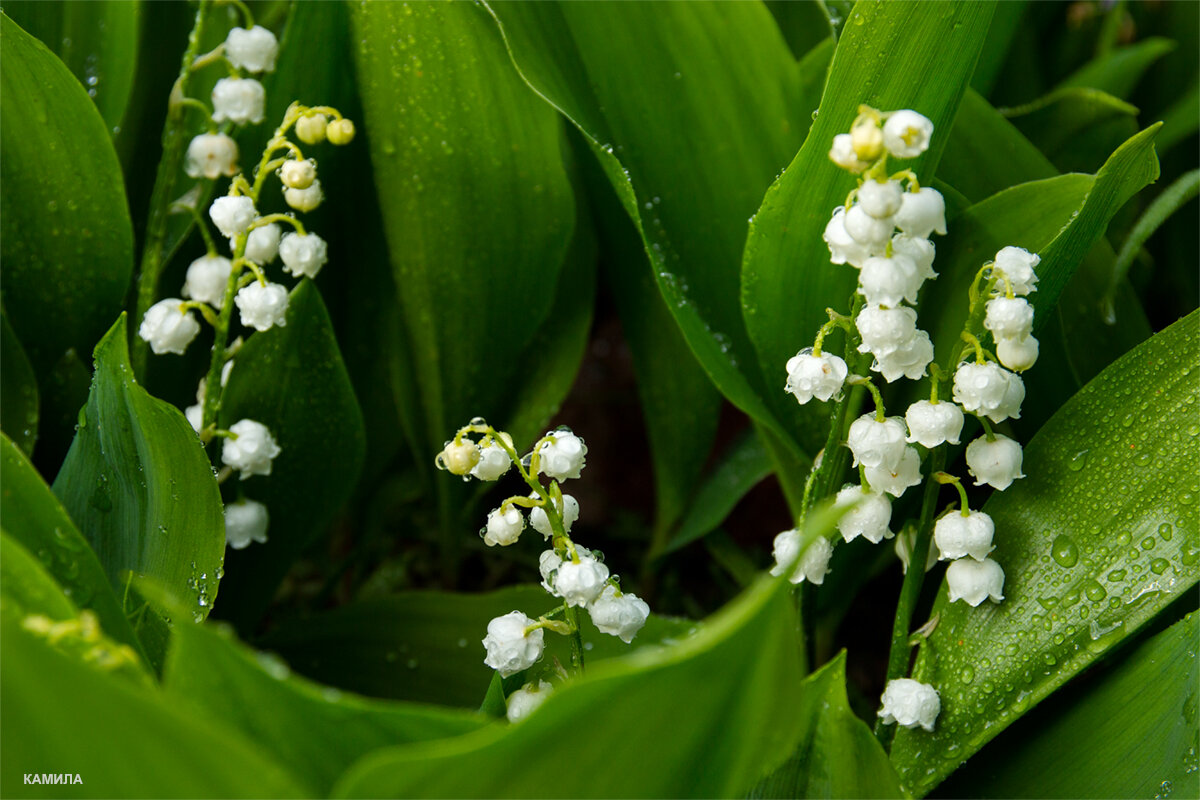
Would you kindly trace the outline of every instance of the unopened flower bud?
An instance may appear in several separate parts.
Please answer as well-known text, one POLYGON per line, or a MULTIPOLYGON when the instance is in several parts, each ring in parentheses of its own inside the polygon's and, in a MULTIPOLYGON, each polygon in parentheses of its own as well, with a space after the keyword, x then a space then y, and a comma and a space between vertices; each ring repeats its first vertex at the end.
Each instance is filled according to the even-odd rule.
POLYGON ((467 475, 479 463, 481 455, 478 447, 471 441, 465 439, 456 444, 452 441, 447 443, 437 459, 438 466, 449 471, 453 474, 461 476, 467 475))
POLYGON ((883 134, 875 120, 864 120, 853 126, 850 133, 852 147, 855 153, 860 160, 867 162, 873 162, 882 155, 884 147, 883 134))
POLYGON ((996 354, 1001 363, 1006 367, 1016 372, 1022 372, 1029 369, 1036 363, 1039 353, 1039 342, 1034 336, 1030 335, 1019 339, 1002 339, 996 343, 996 354))
POLYGON ((280 180, 286 187, 303 190, 311 186, 317 175, 315 162, 311 159, 288 159, 280 168, 280 180))
POLYGON ((354 124, 351 120, 343 118, 337 120, 333 120, 329 122, 326 128, 326 136, 331 144, 338 145, 345 145, 350 143, 354 139, 356 131, 354 124))
POLYGON ((296 135, 304 144, 314 145, 322 143, 326 137, 326 117, 322 114, 313 114, 300 117, 295 124, 296 135))
POLYGON ((289 206, 303 213, 309 212, 315 209, 323 202, 324 196, 319 179, 314 179, 308 187, 303 189, 284 187, 283 192, 284 198, 289 206))

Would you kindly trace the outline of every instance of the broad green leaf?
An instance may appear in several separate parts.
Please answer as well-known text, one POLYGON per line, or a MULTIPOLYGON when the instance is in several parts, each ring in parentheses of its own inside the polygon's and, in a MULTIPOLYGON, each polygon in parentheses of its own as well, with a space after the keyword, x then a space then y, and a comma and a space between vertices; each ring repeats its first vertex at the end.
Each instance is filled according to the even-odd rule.
POLYGON ((1114 292, 1127 275, 1137 253, 1158 228, 1177 211, 1200 193, 1200 170, 1193 170, 1184 174, 1161 192, 1142 214, 1128 235, 1118 254, 1113 267, 1113 274, 1109 291, 1114 292))
POLYGON ((1029 0, 1009 0, 997 4, 982 51, 971 80, 971 88, 983 95, 987 96, 1000 75, 1001 70, 1009 54, 1010 45, 1018 35, 1020 24, 1025 16, 1029 0))
POLYGON ((1087 87, 1101 90, 1120 98, 1126 98, 1130 95, 1145 71, 1159 59, 1175 49, 1176 43, 1165 38, 1151 37, 1097 58, 1082 67, 1059 84, 1060 88, 1073 87, 1087 87))
POLYGON ((826 9, 822 7, 820 0, 765 0, 764 4, 773 16, 781 32, 796 58, 800 59, 824 42, 833 40, 833 29, 826 9))
POLYGON ((39 416, 37 380, 31 365, 16 335, 8 321, 7 313, 0 316, 0 362, 5 366, 0 373, 0 427, 20 448, 27 456, 31 456, 37 437, 39 416))
POLYGON ((353 491, 364 458, 366 437, 361 414, 318 290, 312 282, 304 279, 290 295, 286 325, 252 335, 236 355, 219 414, 219 424, 226 429, 241 419, 253 419, 267 426, 281 449, 269 475, 238 482, 238 492, 269 506, 268 542, 228 553, 221 616, 236 622, 240 628, 252 626, 263 612, 292 561, 324 531, 353 491))
MULTIPOLYGON (((783 378, 785 361, 808 344, 826 318, 827 306, 840 307, 853 291, 854 270, 831 264, 822 234, 831 212, 855 185, 855 178, 829 161, 828 153, 833 136, 848 129, 862 103, 887 111, 913 107, 933 121, 936 133, 930 151, 915 161, 907 162, 924 180, 930 178, 950 128, 988 28, 994 3, 957 4, 859 3, 837 46, 818 116, 799 154, 767 192, 750 226, 742 269, 742 299, 747 327, 754 342, 763 374, 783 378), (928 74, 939 75, 938 81, 926 80, 928 74)), ((782 390, 771 391, 784 401, 782 390)))
POLYGON ((576 213, 564 164, 560 124, 551 109, 531 94, 512 68, 496 30, 483 8, 467 3, 440 5, 383 3, 351 6, 355 57, 377 189, 408 345, 414 398, 399 400, 402 412, 416 400, 419 419, 407 421, 418 465, 425 469, 448 436, 476 415, 498 422, 521 356, 550 312, 576 213))
POLYGON ((584 676, 559 687, 536 712, 517 725, 492 727, 455 739, 381 750, 360 760, 340 781, 333 794, 340 797, 737 797, 763 773, 781 763, 794 746, 805 725, 794 713, 802 698, 794 616, 786 582, 765 579, 704 624, 699 632, 676 645, 593 666, 584 676), (546 764, 546 756, 557 752, 569 741, 569 769, 546 764))
POLYGON ((1093 171, 1101 165, 1110 153, 1137 131, 1136 118, 1138 111, 1136 107, 1100 90, 1082 87, 1061 88, 1027 105, 1002 111, 1031 142, 1062 171, 1093 171))
POLYGON ((720 461, 699 487, 689 504, 689 508, 670 541, 657 556, 666 555, 708 534, 719 526, 743 497, 771 473, 771 460, 758 436, 750 432, 730 446, 720 461))
POLYGON ((1194 312, 1115 362, 1056 413, 1026 447, 1023 468, 1027 478, 992 496, 984 508, 996 524, 996 549, 991 556, 1006 572, 1003 603, 976 608, 947 602, 944 587, 933 609, 939 623, 920 653, 913 676, 938 688, 943 703, 935 732, 900 729, 891 754, 906 788, 921 796, 1016 719, 1129 636, 1177 597, 1192 590, 1200 576, 1200 518, 1197 513, 1200 472, 1200 424, 1196 424, 1197 368, 1195 348, 1200 312, 1194 312))
POLYGON ((129 362, 125 317, 123 313, 95 349, 95 375, 87 405, 80 411, 78 432, 52 489, 98 556, 113 588, 124 597, 130 572, 155 578, 186 600, 198 619, 207 616, 216 595, 225 547, 222 507, 212 467, 193 429, 178 409, 149 395, 135 380, 129 362))
POLYGON ((151 687, 139 687, 98 667, 89 667, 55 650, 8 618, 1 620, 5 664, 0 696, 4 711, 0 726, 5 745, 5 761, 11 766, 0 775, 0 792, 9 798, 58 796, 150 798, 195 797, 300 797, 313 795, 259 750, 257 744, 224 725, 188 715, 174 700, 151 687), (22 781, 24 772, 58 774, 65 771, 79 775, 83 785, 71 788, 27 786, 22 781))
POLYGON ((104 568, 59 501, 21 451, 5 436, 0 436, 0 504, 3 508, 3 525, 6 533, 37 557, 74 605, 94 611, 103 629, 107 635, 140 651, 141 647, 110 584, 104 568))
POLYGON ((227 630, 182 622, 175 627, 172 648, 164 675, 164 688, 184 706, 191 705, 209 717, 239 731, 284 766, 316 794, 324 797, 340 774, 358 758, 374 750, 388 746, 460 735, 482 727, 488 720, 476 714, 424 705, 368 700, 293 676, 285 664, 272 654, 252 652, 235 641, 227 630))
POLYGON ((942 788, 948 796, 990 798, 1200 797, 1200 770, 1196 769, 1200 735, 1197 729, 1197 687, 1200 683, 1196 647, 1200 634, 1200 615, 1194 612, 1165 631, 1145 641, 1118 662, 1075 680, 982 750, 942 788))
MULTIPOLYGON (((479 595, 424 591, 360 601, 329 612, 279 626, 260 643, 283 656, 294 669, 315 680, 367 695, 472 708, 480 706, 493 672, 483 664, 485 652, 481 644, 489 620, 517 609, 533 617, 553 609, 555 600, 538 586, 519 586, 479 595)), ((584 635, 587 663, 626 654, 641 647, 681 637, 695 622, 652 616, 631 646, 598 631, 584 618, 584 635)), ((547 636, 548 664, 557 656, 563 664, 569 663, 569 650, 564 636, 547 636)))
POLYGON ((67 351, 89 352, 120 310, 131 274, 133 239, 120 168, 103 120, 81 85, 52 53, 6 17, 0 17, 0 37, 5 55, 0 77, 0 114, 5 121, 0 134, 0 259, 3 263, 3 306, 46 392, 48 372, 67 351))
POLYGON ((0 587, 3 591, 4 601, 0 609, 5 614, 39 614, 56 621, 77 618, 78 611, 44 567, 26 548, 4 530, 0 530, 0 587))
POLYGON ((785 435, 762 398, 765 393, 737 300, 737 270, 748 219, 769 182, 792 154, 808 126, 793 58, 765 7, 751 3, 659 4, 655 3, 503 3, 487 6, 498 22, 515 65, 534 90, 583 132, 643 240, 656 282, 687 343, 718 388, 738 407, 785 435), (727 121, 738 120, 736 131, 727 121))
POLYGON ((56 3, 34 2, 30 0, 9 1, 4 6, 5 12, 28 33, 36 37, 57 55, 86 89, 114 138, 120 135, 125 112, 131 98, 139 53, 137 45, 141 24, 142 3, 138 0, 68 0, 56 3))
POLYGON ((753 798, 809 798, 818 797, 841 798, 894 798, 902 795, 897 776, 883 749, 866 724, 851 712, 846 693, 845 650, 831 661, 804 679, 802 683, 800 704, 792 712, 805 723, 799 745, 785 764, 761 781, 748 795, 753 798))
POLYGON ((1165 152, 1181 141, 1185 141, 1200 128, 1200 82, 1193 80, 1190 86, 1186 87, 1177 101, 1164 111, 1161 116, 1164 125, 1162 134, 1159 139, 1160 152, 1165 152))

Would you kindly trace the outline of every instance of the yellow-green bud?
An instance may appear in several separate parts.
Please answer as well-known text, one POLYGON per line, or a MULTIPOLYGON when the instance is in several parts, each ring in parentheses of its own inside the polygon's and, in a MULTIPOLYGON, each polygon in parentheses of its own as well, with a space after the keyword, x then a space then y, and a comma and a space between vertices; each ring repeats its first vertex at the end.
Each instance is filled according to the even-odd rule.
POLYGON ((342 145, 349 144, 353 139, 355 135, 355 128, 354 124, 351 120, 343 118, 339 120, 334 120, 328 123, 326 130, 326 135, 330 143, 337 145, 342 145))
POLYGON ((323 113, 300 117, 296 122, 295 129, 297 137, 305 144, 314 145, 322 143, 326 136, 326 119, 323 113))
POLYGON ((854 151, 858 158, 863 161, 872 162, 879 158, 883 151, 883 134, 877 123, 873 120, 865 120, 855 125, 851 129, 851 143, 854 151))
POLYGON ((469 474, 471 470, 480 460, 479 448, 469 441, 463 441, 459 444, 450 442, 439 455, 437 461, 439 467, 449 470, 452 474, 463 476, 469 474))
POLYGON ((282 183, 289 188, 300 190, 306 189, 311 186, 316 176, 316 165, 310 160, 301 160, 293 159, 285 162, 280 169, 280 178, 282 183))

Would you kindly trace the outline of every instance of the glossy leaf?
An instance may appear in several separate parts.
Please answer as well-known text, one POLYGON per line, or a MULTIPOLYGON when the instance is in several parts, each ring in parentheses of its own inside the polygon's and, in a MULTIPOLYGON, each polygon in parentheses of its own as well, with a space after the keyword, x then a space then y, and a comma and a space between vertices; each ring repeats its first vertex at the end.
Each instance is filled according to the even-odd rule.
POLYGON ((119 165, 105 124, 80 83, 53 54, 6 17, 0 17, 0 35, 5 55, 0 78, 0 113, 5 121, 0 134, 0 258, 4 265, 3 296, 4 309, 46 391, 48 370, 72 347, 78 354, 89 352, 120 310, 131 274, 133 239, 119 165))
POLYGON ((86 407, 80 411, 78 431, 52 489, 100 559, 112 587, 124 596, 129 572, 157 579, 186 601, 199 619, 207 615, 215 598, 225 547, 224 521, 219 493, 210 463, 193 429, 178 409, 149 395, 134 379, 129 357, 124 313, 95 349, 95 375, 86 407))
POLYGON ((1194 612, 1167 630, 1149 639, 1115 663, 1075 680, 991 743, 944 786, 947 796, 993 798, 1194 797, 1200 795, 1200 772, 1198 768, 1197 687, 1200 683, 1196 646, 1200 636, 1200 617, 1194 612))
POLYGON ((3 591, 4 603, 0 608, 0 614, 38 614, 56 621, 75 618, 79 613, 44 567, 29 551, 5 531, 0 531, 0 585, 3 591))
POLYGON ((1184 174, 1162 191, 1141 215, 1128 235, 1115 261, 1110 291, 1114 290, 1127 275, 1137 253, 1158 228, 1177 211, 1200 193, 1200 170, 1193 170, 1184 174))
POLYGON ((1136 107, 1100 90, 1081 87, 1058 89, 1030 104, 1002 111, 1061 171, 1095 171, 1113 150, 1137 131, 1136 118, 1138 111, 1136 107))
MULTIPOLYGON (((820 111, 800 152, 768 191, 751 225, 742 268, 742 296, 748 328, 764 375, 783 377, 785 361, 808 343, 825 320, 827 306, 839 307, 854 289, 854 270, 831 264, 822 233, 833 209, 842 204, 855 183, 854 177, 831 162, 828 153, 834 135, 848 130, 862 103, 887 111, 912 107, 932 120, 936 131, 949 131, 989 26, 994 3, 976 3, 951 6, 915 3, 857 4, 835 52, 820 111), (936 82, 924 78, 930 73, 940 76, 936 82)), ((930 151, 917 160, 904 162, 926 180, 931 176, 947 137, 935 133, 930 151)))
POLYGON ((364 459, 366 435, 361 414, 318 290, 312 282, 304 279, 291 293, 286 324, 251 336, 237 354, 222 400, 218 423, 226 429, 241 419, 253 419, 267 426, 281 449, 269 475, 238 482, 238 492, 269 507, 268 542, 228 553, 221 615, 244 627, 257 621, 293 560, 326 529, 354 489, 364 459))
POLYGON ((753 798, 808 798, 817 797, 890 798, 902 796, 897 776, 883 749, 866 724, 850 711, 846 692, 845 651, 803 680, 800 705, 792 711, 805 725, 799 745, 785 764, 761 781, 747 796, 753 798))
POLYGON ((140 651, 140 645, 110 584, 104 568, 57 498, 24 455, 6 436, 0 436, 0 495, 2 499, 4 528, 6 533, 36 556, 75 606, 94 610, 105 634, 140 651))
POLYGON ((1151 37, 1109 53, 1086 64, 1062 82, 1059 87, 1088 87, 1101 90, 1120 98, 1127 98, 1147 69, 1177 46, 1169 39, 1151 37))
POLYGON ((487 6, 499 24, 514 63, 530 86, 583 132, 643 240, 657 284, 686 341, 715 384, 736 406, 784 434, 768 405, 737 301, 737 272, 748 217, 753 213, 769 180, 791 156, 808 124, 791 54, 765 7, 755 4, 683 4, 627 3, 617 6, 601 3, 500 3, 487 6), (727 120, 739 120, 736 135, 727 120))
MULTIPOLYGON (((281 626, 260 643, 281 655, 298 671, 321 682, 373 696, 477 708, 485 695, 493 672, 482 663, 485 653, 481 643, 490 619, 518 609, 533 617, 554 608, 554 599, 538 586, 520 586, 478 595, 425 591, 361 601, 326 613, 281 626)), ((694 622, 653 616, 631 646, 596 630, 585 618, 584 635, 587 663, 623 655, 641 647, 680 637, 694 622)), ((547 636, 548 664, 557 656, 563 664, 569 663, 569 649, 563 636, 547 636)))
POLYGON ((0 362, 5 366, 0 373, 0 427, 18 446, 27 456, 31 456, 37 437, 39 416, 37 380, 31 365, 16 335, 8 321, 7 313, 0 316, 0 362))
POLYGON ((72 790, 56 787, 52 793, 91 797, 165 798, 174 797, 299 797, 312 795, 263 754, 257 745, 226 726, 190 716, 171 699, 153 688, 137 686, 123 678, 83 664, 55 650, 13 621, 3 618, 4 680, 0 687, 0 701, 4 708, 0 730, 5 742, 5 759, 19 765, 0 774, 0 789, 6 797, 45 797, 46 787, 23 785, 23 773, 78 773, 83 785, 72 790))
POLYGON ((902 729, 897 733, 891 756, 908 790, 923 795, 1008 725, 1133 633, 1174 599, 1192 590, 1200 576, 1200 518, 1197 514, 1200 450, 1196 446, 1197 359, 1192 345, 1200 331, 1200 312, 1195 312, 1117 361, 1053 416, 1026 447, 1023 468, 1027 478, 992 496, 984 508, 996 523, 996 549, 990 556, 1006 570, 1005 601, 976 608, 947 602, 944 587, 933 609, 939 623, 920 653, 913 677, 937 686, 943 703, 935 732, 902 729))
POLYGON ((739 795, 764 772, 780 763, 792 749, 805 723, 794 714, 802 694, 794 617, 785 582, 762 580, 701 627, 701 631, 676 645, 593 666, 583 677, 558 688, 535 713, 517 725, 492 727, 457 739, 387 749, 365 757, 345 775, 333 793, 341 797, 437 797, 460 796, 515 797, 722 797, 739 795), (537 768, 547 753, 555 753, 565 740, 570 742, 570 769, 537 768))
POLYGON ((291 675, 286 665, 271 653, 257 653, 237 643, 226 630, 184 622, 175 627, 171 654, 164 675, 164 687, 184 706, 196 707, 211 719, 232 727, 258 745, 319 795, 326 795, 338 776, 355 760, 373 750, 387 746, 459 735, 482 727, 488 721, 479 715, 430 706, 370 700, 321 686, 291 675))
POLYGON ((997 4, 980 57, 971 80, 971 88, 986 96, 999 78, 1008 55, 1011 44, 1018 35, 1029 4, 1028 0, 1008 0, 997 4))

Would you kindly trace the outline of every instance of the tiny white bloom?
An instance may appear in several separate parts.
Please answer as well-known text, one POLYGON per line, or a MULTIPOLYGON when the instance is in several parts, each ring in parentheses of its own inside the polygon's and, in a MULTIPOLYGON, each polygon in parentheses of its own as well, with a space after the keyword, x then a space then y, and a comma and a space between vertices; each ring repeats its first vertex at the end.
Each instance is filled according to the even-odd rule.
MULTIPOLYGON (((565 533, 569 534, 573 524, 578 519, 580 508, 578 501, 572 495, 562 494, 563 506, 555 504, 561 513, 565 533)), ((540 507, 535 507, 530 510, 530 525, 548 540, 553 534, 548 516, 544 508, 540 507)), ((537 499, 536 494, 530 494, 531 499, 537 499)))
POLYGON ((903 191, 900 182, 896 180, 879 181, 872 179, 864 182, 857 190, 857 200, 865 212, 871 216, 880 219, 888 220, 900 210, 903 191))
POLYGON ((315 178, 308 187, 303 189, 284 187, 283 192, 285 201, 289 206, 298 211, 306 213, 316 209, 323 201, 324 197, 320 180, 315 178))
POLYGON ((899 347, 882 355, 877 354, 871 369, 882 374, 887 382, 891 383, 902 376, 912 380, 917 380, 924 376, 929 363, 933 360, 934 354, 932 343, 927 333, 922 330, 915 330, 912 336, 899 347))
POLYGON ((483 537, 484 542, 490 547, 498 545, 507 546, 516 543, 525 527, 525 517, 516 506, 511 506, 505 512, 498 508, 493 510, 488 514, 486 527, 483 537))
POLYGON ((1040 256, 1029 252, 1023 248, 1012 246, 1003 247, 996 255, 993 264, 993 269, 1008 278, 1016 295, 1024 296, 1036 290, 1038 279, 1034 269, 1040 262, 1040 256))
POLYGON ((849 542, 860 536, 875 544, 883 540, 892 538, 893 534, 889 529, 891 514, 891 502, 887 497, 876 492, 864 491, 861 486, 847 485, 838 492, 835 499, 835 506, 848 506, 858 502, 838 520, 837 528, 845 541, 849 542))
POLYGON ((914 309, 906 307, 889 308, 867 305, 862 308, 854 323, 863 341, 857 350, 862 353, 871 353, 877 357, 890 355, 898 349, 910 343, 917 330, 915 324, 918 315, 914 309))
POLYGON ((1001 363, 1006 367, 1016 372, 1022 372, 1029 369, 1036 363, 1039 353, 1039 341, 1031 335, 1018 339, 1002 339, 996 343, 996 354, 1001 363))
POLYGON ((539 561, 539 571, 542 578, 541 586, 549 593, 554 595, 555 591, 553 585, 554 575, 563 562, 562 558, 554 549, 549 549, 540 554, 539 561))
POLYGON ((931 449, 944 443, 959 444, 959 438, 964 422, 964 416, 960 407, 953 402, 941 401, 935 404, 927 400, 921 400, 912 404, 906 412, 905 418, 909 431, 907 442, 920 444, 931 449))
POLYGON ((279 244, 279 253, 284 266, 284 271, 295 276, 315 278, 327 261, 327 243, 316 233, 302 234, 291 232, 284 235, 279 244))
POLYGON ((1003 590, 1005 575, 1003 570, 998 563, 990 559, 979 561, 972 558, 962 558, 952 562, 947 568, 946 577, 948 588, 948 598, 950 602, 962 600, 973 607, 978 607, 986 598, 997 604, 1004 599, 1003 590))
POLYGON ((236 174, 239 151, 236 143, 230 136, 219 134, 201 134, 194 137, 189 144, 185 164, 185 173, 193 179, 202 177, 211 180, 224 176, 228 177, 236 174))
POLYGON ((900 211, 895 216, 895 226, 904 233, 919 238, 927 238, 935 231, 942 235, 946 235, 945 205, 943 196, 937 191, 928 187, 923 187, 917 192, 904 192, 900 211))
MULTIPOLYGON (((501 445, 492 440, 488 440, 486 444, 479 447, 479 461, 470 470, 470 474, 480 480, 489 481, 496 480, 508 471, 512 463, 511 458, 501 445)), ((511 437, 506 433, 501 433, 509 447, 513 446, 511 437)))
POLYGON ((955 371, 953 386, 953 397, 964 409, 989 418, 992 422, 997 423, 1009 418, 1020 419, 1020 407, 1025 395, 1024 384, 1020 377, 992 362, 982 364, 963 362, 955 371))
POLYGON ((478 464, 481 458, 481 451, 475 443, 467 439, 464 439, 456 445, 453 440, 446 442, 443 450, 436 457, 435 462, 440 468, 445 469, 456 475, 465 476, 478 464))
POLYGON ((965 456, 969 472, 975 479, 975 486, 987 484, 1001 491, 1007 489, 1014 480, 1025 477, 1022 471, 1023 451, 1019 443, 1005 436, 996 434, 993 442, 985 436, 978 437, 967 446, 965 456))
MULTIPOLYGON (((825 575, 829 573, 828 565, 832 552, 832 546, 828 539, 819 536, 808 547, 795 565, 792 572, 788 577, 789 583, 798 584, 806 580, 815 585, 822 585, 825 575)), ((795 562, 800 551, 801 537, 799 530, 792 529, 781 533, 776 536, 773 543, 773 556, 776 562, 769 574, 780 576, 795 562)))
POLYGON ((234 66, 252 73, 269 72, 274 70, 278 52, 278 43, 274 34, 261 26, 256 25, 249 29, 235 27, 228 33, 225 43, 225 55, 234 66))
POLYGON ((629 644, 647 621, 650 611, 647 603, 632 593, 623 593, 618 597, 616 588, 607 584, 599 597, 587 608, 593 623, 601 632, 618 637, 629 644))
POLYGON ((139 336, 148 343, 155 354, 173 353, 182 355, 188 346, 200 331, 200 324, 191 313, 183 309, 183 300, 176 298, 167 298, 156 303, 147 310, 139 327, 139 336))
POLYGON ((507 708, 506 715, 509 723, 515 723, 527 717, 543 703, 553 691, 552 685, 544 680, 539 680, 536 686, 530 681, 507 697, 507 708))
POLYGON ((269 283, 265 286, 256 281, 242 288, 235 297, 235 303, 239 310, 242 323, 259 331, 265 331, 274 326, 285 326, 289 299, 286 287, 275 283, 269 283))
POLYGON ((834 212, 823 233, 823 238, 829 248, 831 256, 831 263, 838 264, 848 263, 852 266, 858 267, 877 251, 856 241, 847 231, 845 225, 845 209, 839 206, 834 212))
POLYGON ((538 451, 540 472, 550 478, 558 480, 577 479, 586 463, 587 448, 582 438, 565 429, 559 429, 546 434, 553 441, 543 441, 538 451))
POLYGON ((1000 296, 987 300, 984 327, 992 333, 996 342, 1006 339, 1019 339, 1028 336, 1032 333, 1034 310, 1025 298, 1000 296))
POLYGON ((309 188, 316 178, 316 163, 311 159, 289 159, 281 166, 279 171, 281 182, 287 187, 301 190, 309 188))
POLYGON ((877 714, 885 724, 896 723, 904 727, 911 728, 920 725, 924 730, 932 732, 940 709, 940 698, 933 686, 910 679, 902 678, 889 681, 882 696, 882 707, 877 714))
POLYGON ((222 459, 225 464, 240 472, 243 480, 253 475, 270 475, 274 459, 281 453, 281 449, 277 444, 266 426, 254 420, 244 419, 231 426, 229 431, 236 436, 223 439, 222 459))
POLYGON ((238 550, 246 548, 251 542, 265 543, 267 539, 267 531, 269 519, 268 510, 264 504, 247 499, 225 505, 224 513, 226 540, 227 545, 238 550))
POLYGON ((184 297, 206 303, 218 308, 222 306, 232 267, 230 260, 220 256, 206 256, 195 259, 188 267, 182 293, 184 297))
POLYGON ((866 260, 862 266, 859 276, 859 291, 869 305, 895 307, 905 300, 915 305, 918 293, 924 280, 914 260, 902 254, 894 253, 892 257, 875 256, 866 260))
POLYGON ((860 160, 855 152, 850 134, 849 133, 835 135, 829 155, 830 159, 838 166, 858 174, 869 165, 865 162, 860 160))
POLYGON ((270 224, 252 229, 248 236, 244 254, 247 259, 260 266, 271 263, 278 255, 281 237, 281 229, 278 223, 270 223, 270 224))
POLYGON ((845 213, 844 222, 845 230, 855 241, 864 246, 870 248, 873 253, 884 251, 894 232, 895 228, 892 218, 881 219, 871 216, 862 208, 861 204, 856 204, 848 209, 845 213))
POLYGON ((825 353, 819 356, 813 355, 811 348, 805 348, 786 362, 786 368, 788 376, 785 385, 785 392, 793 394, 801 404, 807 403, 814 397, 821 401, 827 401, 842 390, 848 371, 845 361, 838 356, 825 353))
POLYGON ((245 233, 258 215, 252 199, 244 196, 223 196, 214 200, 209 210, 210 218, 223 235, 229 238, 245 233))
POLYGON ((884 146, 892 156, 899 158, 913 158, 924 152, 928 148, 934 127, 932 121, 923 115, 913 110, 900 110, 891 113, 884 123, 882 131, 884 146))
POLYGON ((502 677, 508 677, 530 667, 541 658, 544 648, 544 629, 538 628, 526 634, 526 628, 535 622, 520 611, 513 611, 505 615, 492 619, 487 626, 488 633, 482 642, 487 651, 487 655, 484 660, 486 665, 498 671, 502 677))
POLYGON ((576 551, 580 561, 564 560, 555 573, 553 582, 554 594, 562 598, 567 605, 573 607, 584 607, 591 603, 600 595, 609 576, 609 568, 586 549, 577 547, 576 551))
POLYGON ((893 467, 899 464, 906 450, 904 425, 900 418, 890 417, 882 421, 877 421, 874 413, 868 413, 861 416, 852 423, 849 430, 846 443, 854 457, 852 466, 879 467, 893 467))
POLYGON ((903 495, 906 489, 920 484, 922 480, 920 468, 920 458, 915 448, 906 446, 899 462, 895 467, 890 468, 885 466, 875 467, 866 467, 865 472, 865 477, 871 488, 877 492, 885 492, 897 498, 903 495))
POLYGON ((990 516, 982 511, 968 511, 967 517, 958 511, 951 511, 938 520, 934 529, 934 540, 939 552, 939 560, 949 560, 962 558, 968 556, 978 561, 983 561, 993 549, 994 523, 990 516))
POLYGON ((931 240, 900 233, 892 237, 892 244, 893 252, 908 256, 913 259, 922 278, 929 280, 935 279, 938 275, 932 268, 935 258, 935 245, 931 240))
POLYGON ((236 124, 252 123, 256 124, 264 121, 265 91, 261 83, 255 79, 227 77, 217 81, 212 91, 213 121, 220 122, 228 120, 236 124))

